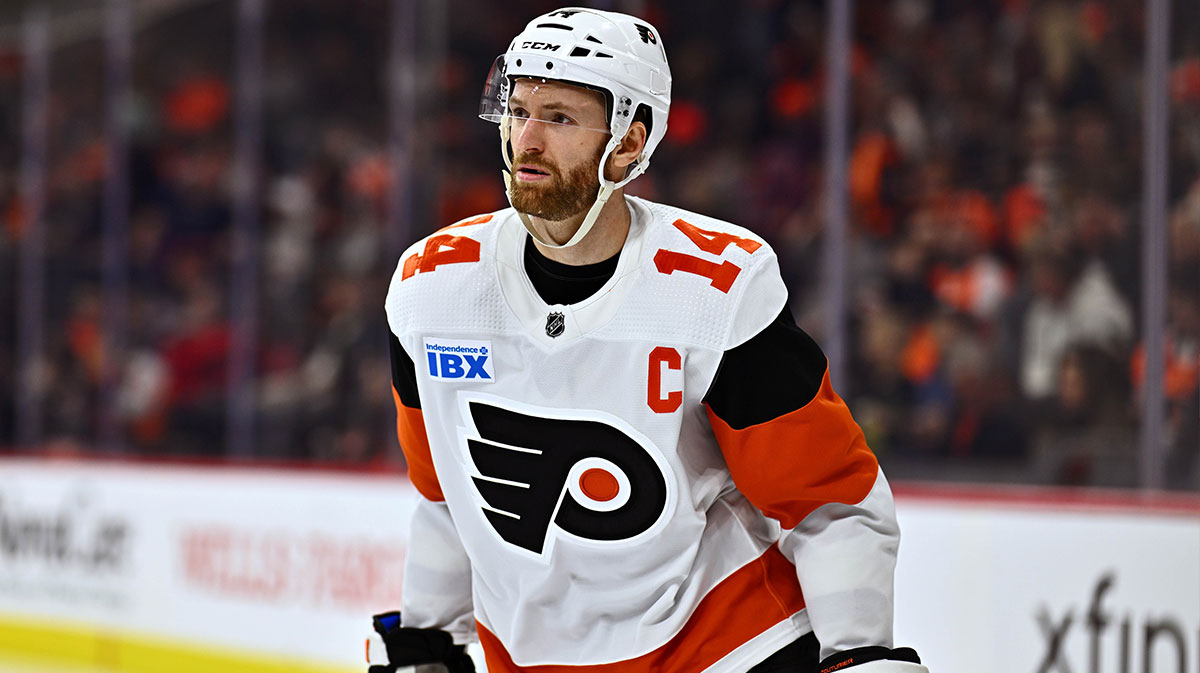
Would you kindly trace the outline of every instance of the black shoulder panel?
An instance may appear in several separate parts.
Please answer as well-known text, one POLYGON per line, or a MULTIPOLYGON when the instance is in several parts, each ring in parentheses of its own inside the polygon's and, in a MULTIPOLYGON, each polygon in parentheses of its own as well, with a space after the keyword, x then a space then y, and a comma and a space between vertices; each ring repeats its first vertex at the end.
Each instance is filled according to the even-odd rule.
POLYGON ((405 350, 395 335, 389 329, 389 345, 393 385, 399 396, 402 403, 410 409, 420 409, 421 405, 418 392, 414 362, 405 350))
POLYGON ((717 375, 704 400, 715 414, 736 430, 769 421, 806 406, 818 394, 827 366, 826 357, 813 339, 796 325, 789 308, 785 307, 780 315, 759 333, 744 343, 725 352, 717 375))

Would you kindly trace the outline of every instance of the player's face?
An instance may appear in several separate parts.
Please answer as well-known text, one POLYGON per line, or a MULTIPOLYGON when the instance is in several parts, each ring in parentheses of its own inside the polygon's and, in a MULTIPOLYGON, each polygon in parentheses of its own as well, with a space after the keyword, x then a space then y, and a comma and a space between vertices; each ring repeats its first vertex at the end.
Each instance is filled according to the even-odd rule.
POLYGON ((607 129, 604 99, 598 92, 557 82, 532 79, 518 79, 509 100, 510 136, 514 155, 511 194, 514 207, 530 215, 552 221, 562 221, 588 209, 595 201, 599 187, 598 172, 599 160, 610 135, 597 129, 607 129))

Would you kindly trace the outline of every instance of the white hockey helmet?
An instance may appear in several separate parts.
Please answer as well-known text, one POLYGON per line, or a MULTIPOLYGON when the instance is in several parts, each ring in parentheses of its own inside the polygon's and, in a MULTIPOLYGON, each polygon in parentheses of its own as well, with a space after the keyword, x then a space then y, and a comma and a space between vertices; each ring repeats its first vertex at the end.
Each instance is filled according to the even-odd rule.
MULTIPOLYGON (((610 138, 601 156, 598 177, 601 187, 595 204, 572 239, 561 246, 543 240, 534 233, 540 242, 551 247, 569 247, 585 236, 611 193, 646 171, 651 156, 665 134, 670 103, 671 76, 664 49, 656 29, 646 22, 629 15, 587 8, 563 8, 535 18, 514 39, 505 53, 496 59, 489 76, 480 105, 480 117, 500 124, 502 152, 507 166, 511 169, 513 157, 509 139, 508 98, 518 77, 554 80, 599 91, 605 98, 610 138), (642 108, 648 127, 648 136, 642 153, 619 182, 608 181, 604 174, 605 164, 642 108)), ((505 171, 506 186, 511 185, 509 173, 505 171)), ((522 218, 532 233, 527 217, 522 213, 522 218)))

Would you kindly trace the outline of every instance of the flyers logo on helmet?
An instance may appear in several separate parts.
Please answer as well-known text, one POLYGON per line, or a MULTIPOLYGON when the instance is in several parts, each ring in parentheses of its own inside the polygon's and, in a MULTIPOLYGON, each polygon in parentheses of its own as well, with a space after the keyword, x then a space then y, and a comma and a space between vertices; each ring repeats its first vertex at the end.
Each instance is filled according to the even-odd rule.
POLYGON ((552 417, 551 410, 512 409, 497 400, 471 399, 465 403, 474 431, 465 438, 467 452, 477 474, 471 475, 483 514, 497 535, 508 543, 544 558, 558 538, 573 538, 593 542, 625 542, 647 533, 666 520, 665 514, 672 499, 668 481, 669 467, 647 439, 635 439, 632 428, 622 429, 620 420, 593 413, 587 418, 552 417))

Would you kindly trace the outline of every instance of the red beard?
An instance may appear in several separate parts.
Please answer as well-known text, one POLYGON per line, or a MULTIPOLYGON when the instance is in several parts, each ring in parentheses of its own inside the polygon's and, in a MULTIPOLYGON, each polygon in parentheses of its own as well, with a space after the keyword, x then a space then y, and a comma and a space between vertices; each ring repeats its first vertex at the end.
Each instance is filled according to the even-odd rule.
POLYGON ((560 168, 549 162, 524 154, 515 158, 512 164, 533 166, 550 174, 550 178, 535 184, 523 183, 514 177, 511 184, 510 193, 512 204, 518 211, 549 221, 563 221, 590 208, 596 199, 599 188, 598 171, 600 157, 598 152, 591 160, 575 167, 564 174, 560 168))

